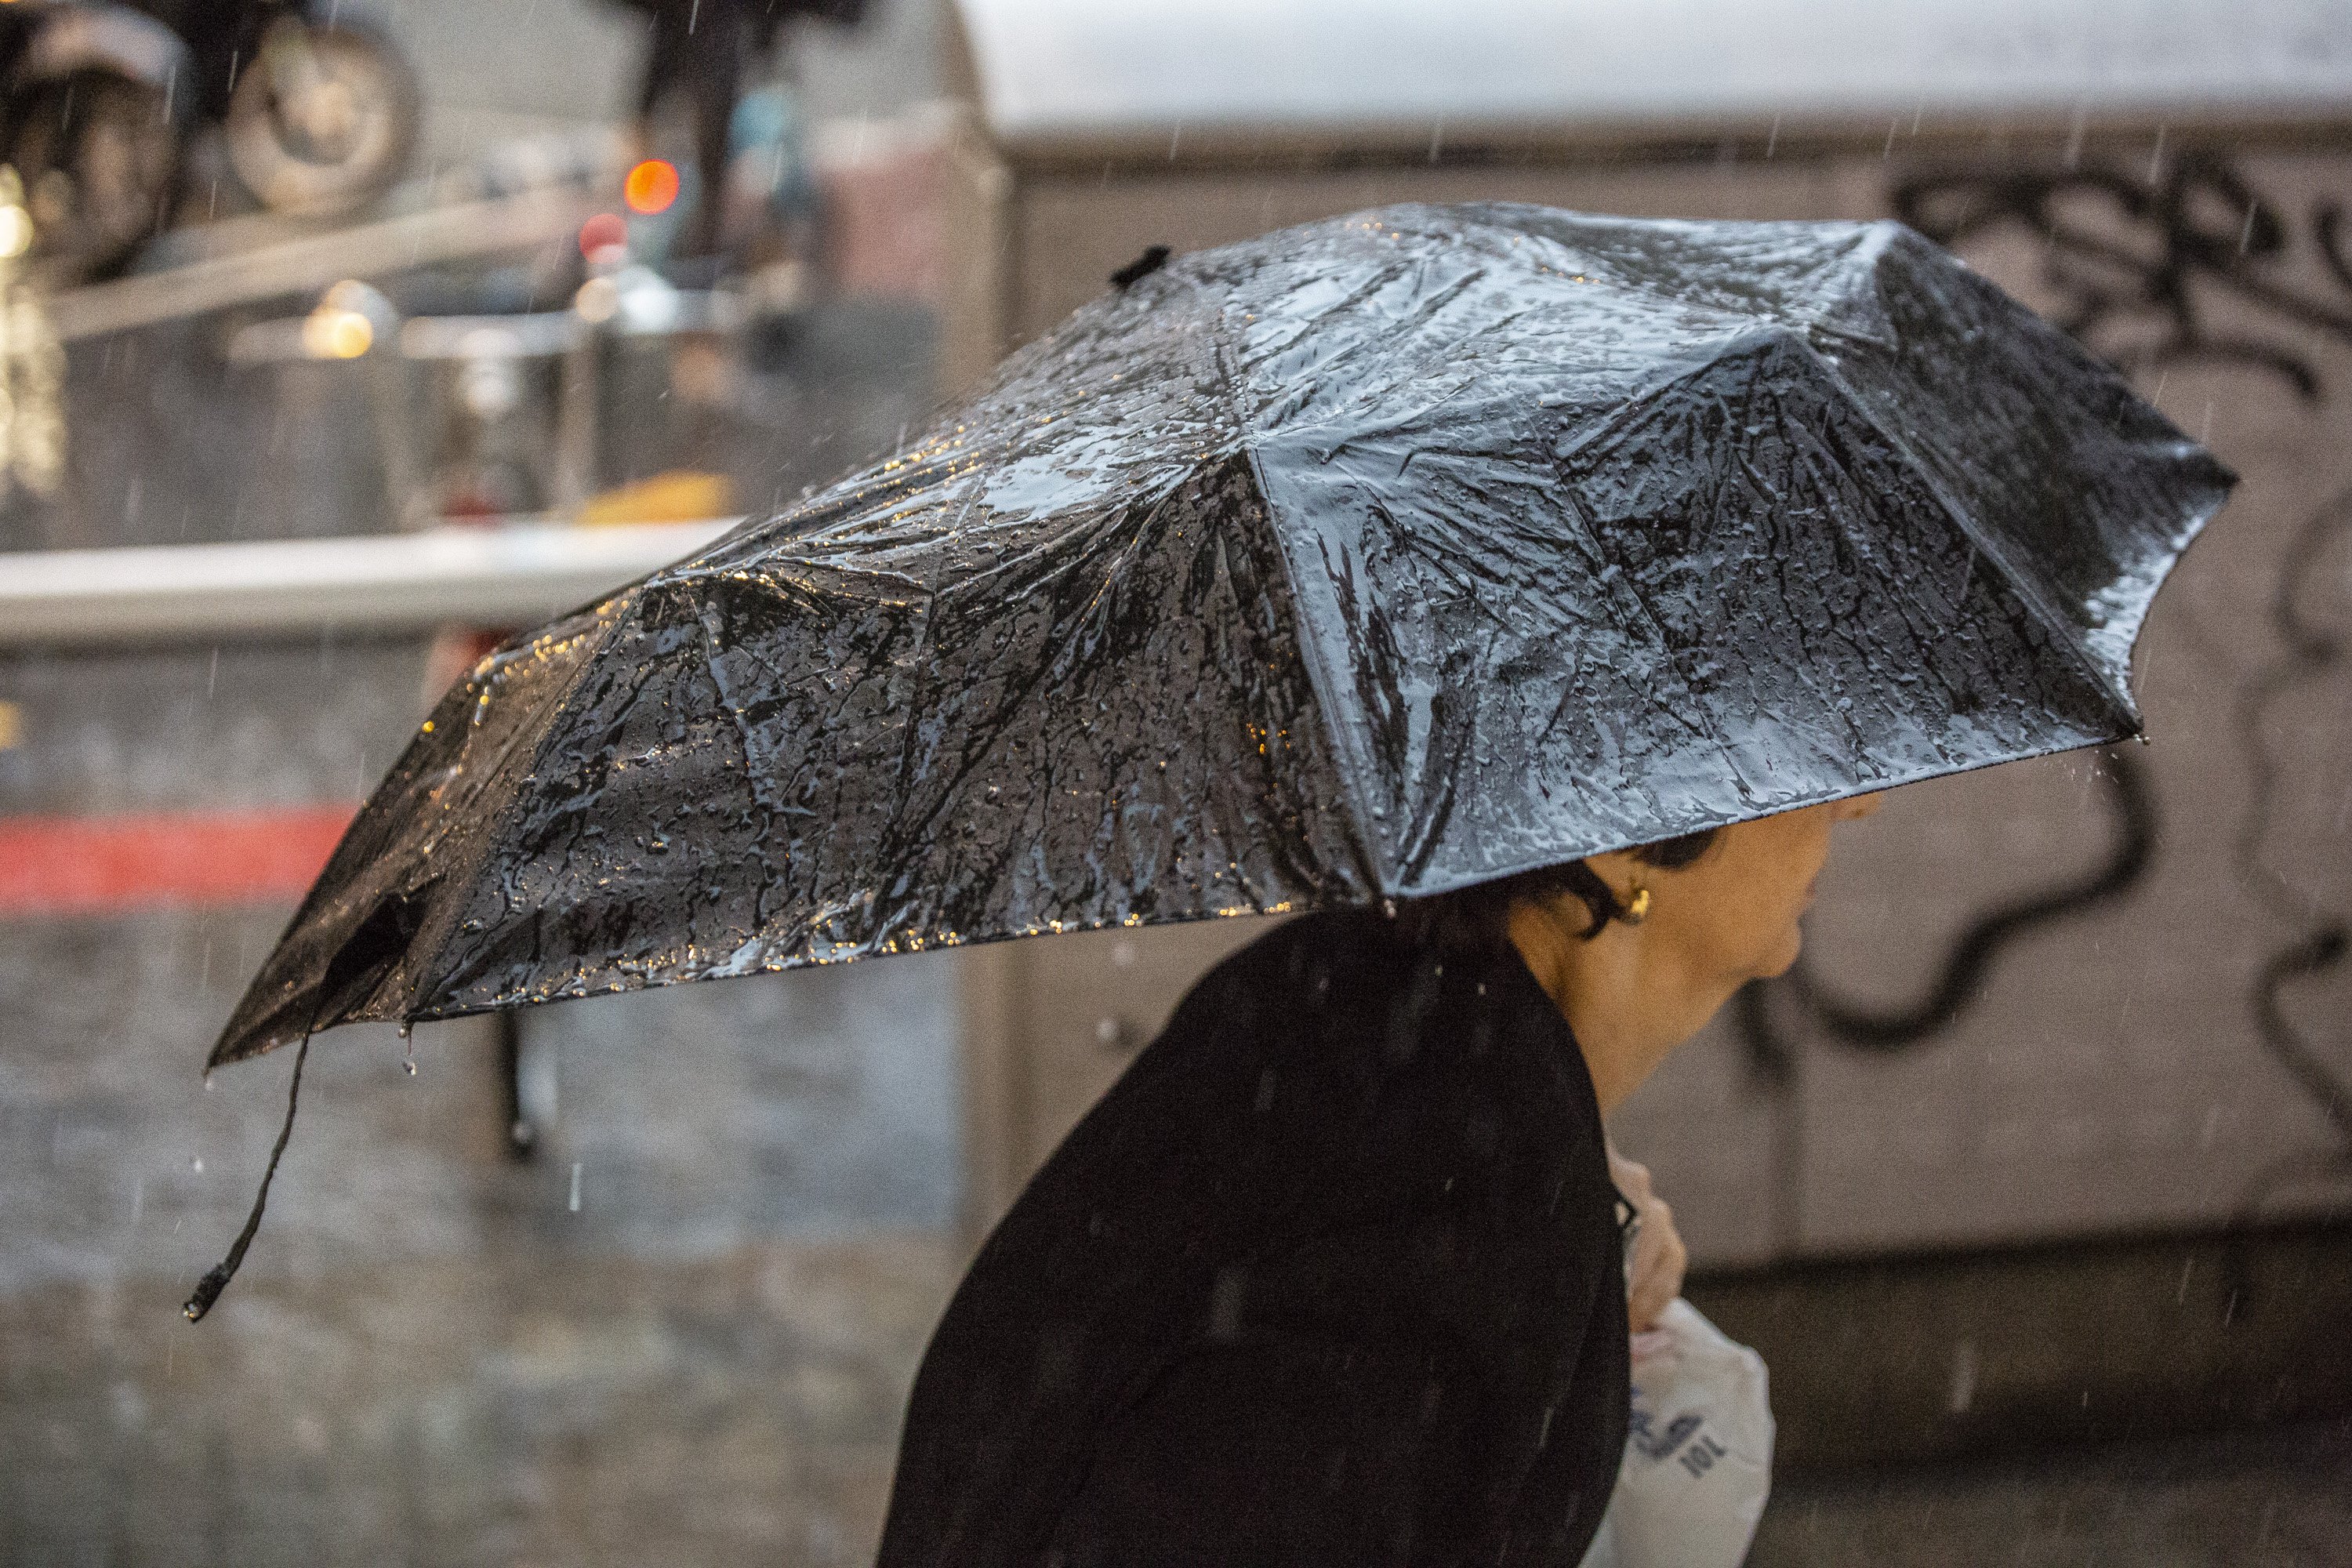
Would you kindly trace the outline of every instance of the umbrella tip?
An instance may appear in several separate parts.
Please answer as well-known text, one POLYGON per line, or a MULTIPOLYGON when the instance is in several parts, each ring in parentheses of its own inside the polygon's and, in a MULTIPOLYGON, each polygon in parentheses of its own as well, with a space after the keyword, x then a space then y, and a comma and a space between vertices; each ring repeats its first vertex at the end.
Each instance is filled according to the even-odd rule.
POLYGON ((1164 267, 1171 255, 1171 247, 1163 244, 1156 244, 1148 247, 1134 260, 1110 274, 1109 282, 1115 287, 1123 290, 1164 267))
POLYGON ((233 1271, 227 1264, 217 1265, 206 1273, 182 1309, 184 1317, 191 1323, 201 1321, 226 1289, 233 1271))

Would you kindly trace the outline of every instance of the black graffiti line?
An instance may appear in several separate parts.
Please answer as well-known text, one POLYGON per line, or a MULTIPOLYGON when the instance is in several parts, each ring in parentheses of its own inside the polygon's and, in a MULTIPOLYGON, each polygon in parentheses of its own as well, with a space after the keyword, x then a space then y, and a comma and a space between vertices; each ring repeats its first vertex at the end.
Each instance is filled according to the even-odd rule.
MULTIPOLYGON (((2013 221, 2044 239, 2043 276, 2063 297, 2061 326, 2084 342, 2135 314, 2156 314, 2170 328, 2168 340, 2144 352, 2148 362, 2170 363, 2198 358, 2234 360, 2278 373, 2308 400, 2319 395, 2319 381, 2309 363, 2284 346, 2212 331, 2195 292, 2204 283, 2295 324, 2352 340, 2352 312, 2264 274, 2263 266, 2285 257, 2291 237, 2276 205, 2258 194, 2226 163, 2210 153, 2193 152, 2179 158, 2165 183, 2144 182, 2108 169, 2023 174, 1936 174, 1907 182, 1892 194, 1897 215, 1931 237, 1948 245, 2013 221), (2075 194, 2109 197, 2126 223, 2152 229, 2158 247, 2154 256, 2058 216, 2056 204, 2075 194), (2202 226, 2192 210, 2200 195, 2246 216, 2234 236, 2202 226)), ((2341 209, 2323 198, 2312 206, 2308 233, 2328 276, 2352 291, 2352 269, 2340 243, 2341 209)))

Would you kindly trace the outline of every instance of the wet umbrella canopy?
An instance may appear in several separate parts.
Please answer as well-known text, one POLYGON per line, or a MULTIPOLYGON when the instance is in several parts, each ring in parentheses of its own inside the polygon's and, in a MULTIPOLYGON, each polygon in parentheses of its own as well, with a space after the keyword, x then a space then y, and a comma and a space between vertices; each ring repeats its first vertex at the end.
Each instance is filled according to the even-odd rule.
POLYGON ((1937 774, 2133 734, 2131 643, 2163 574, 2225 495, 2231 476, 2098 363, 1947 254, 1896 225, 1647 222, 1486 205, 1386 208, 1177 259, 1091 302, 906 452, 495 654, 443 700, 349 834, 226 1029, 214 1060, 236 1059, 347 1020, 434 1018, 562 997, 1055 931, 1381 901, 1937 774))

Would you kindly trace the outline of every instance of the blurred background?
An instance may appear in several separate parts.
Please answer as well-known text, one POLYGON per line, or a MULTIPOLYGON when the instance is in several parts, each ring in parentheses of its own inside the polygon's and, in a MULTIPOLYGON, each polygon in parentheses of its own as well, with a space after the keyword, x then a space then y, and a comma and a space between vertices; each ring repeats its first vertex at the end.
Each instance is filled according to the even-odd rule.
POLYGON ((1046 940, 331 1038, 321 1050, 259 1243, 219 1310, 192 1330, 177 1307, 242 1221, 283 1108, 284 1055, 202 1079, 204 1050, 349 817, 447 681, 492 644, 919 436, 928 415, 1156 243, 1183 251, 1383 201, 1511 198, 1627 215, 1904 218, 2107 356, 2244 482, 2156 606, 2138 677, 2152 741, 1906 790, 1832 862, 1798 976, 1748 993, 1623 1110, 1613 1132, 1673 1203, 1695 1258, 1690 1297, 1770 1363, 1782 1459, 1754 1563, 2352 1564, 2352 8, 2337 0, 1879 0, 1607 6, 1591 0, 199 0, 146 5, 0 4, 0 1560, 12 1563, 854 1563, 871 1558, 907 1382, 964 1258, 1037 1163, 1248 923, 1046 940))

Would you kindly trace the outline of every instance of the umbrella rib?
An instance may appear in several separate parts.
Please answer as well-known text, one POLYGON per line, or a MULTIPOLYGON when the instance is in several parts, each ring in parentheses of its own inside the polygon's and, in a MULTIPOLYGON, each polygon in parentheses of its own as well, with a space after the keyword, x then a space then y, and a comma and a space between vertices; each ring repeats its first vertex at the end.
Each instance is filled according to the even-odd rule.
POLYGON ((1911 445, 1885 425, 1847 381, 1840 368, 1806 342, 1801 346, 1838 390, 1847 405, 1895 450, 1902 455, 1955 527, 1999 569, 2031 614, 2042 623, 2043 628, 2105 698, 2116 706, 2129 733, 2137 733, 2142 726, 2138 710, 2128 691, 2117 691, 2104 670, 2095 666, 2083 642, 2087 632, 2049 601, 2045 585, 2037 575, 2016 563, 2000 542, 1990 537, 1948 490, 1911 445))
MULTIPOLYGON (((1691 687, 1691 677, 1667 632, 1648 601, 1633 585, 1634 574, 1609 545, 1586 511, 1577 489, 1560 471, 1568 458, 1620 428, 1638 403, 1656 396, 1668 387, 1689 379, 1696 372, 1687 370, 1646 390, 1589 436, 1578 441, 1554 463, 1566 508, 1582 531, 1594 555, 1617 569, 1628 599, 1651 631, 1667 666, 1674 670, 1686 692, 1691 687)), ((1728 743, 1703 706, 1694 725, 1727 759, 1731 752, 1728 743)), ((1665 700, 1664 697, 1645 688, 1653 712, 1678 724, 1693 723, 1665 700)), ((1744 804, 1757 805, 1748 779, 1735 767, 1730 777, 1744 804)))
MULTIPOLYGON (((1853 474, 1823 449, 1824 440, 1791 416, 1785 403, 1774 401, 1775 420, 1793 458, 1825 496, 1852 486, 1853 474)), ((1869 755, 1867 737, 1850 711, 1830 705, 1857 757, 1869 755)), ((1738 460, 1759 494, 1770 494, 1774 489, 1756 468, 1752 456, 1742 451, 1738 460)), ((1838 616, 1823 616, 1828 633, 1859 654, 1861 641, 1840 627, 1838 616)), ((1788 551, 1770 552, 1776 580, 1787 584, 1790 566, 1788 551)), ((1812 632, 1802 617, 1792 617, 1791 632, 1801 644, 1811 647, 1812 632)), ((1804 678, 1808 689, 1818 692, 1818 685, 1808 669, 1804 678)), ((1852 541, 1840 536, 1839 542, 1850 548, 1852 541)))
MULTIPOLYGON (((1297 637, 1300 659, 1332 763, 1330 770, 1349 809, 1349 847, 1370 876, 1367 880, 1383 894, 1395 890, 1402 881, 1385 837, 1366 828, 1376 820, 1360 769, 1338 765, 1338 760, 1356 754, 1356 747, 1340 728, 1338 674, 1326 667, 1319 638, 1297 637)), ((1267 535, 1265 543, 1282 575, 1286 610, 1296 628, 1308 625, 1310 595, 1275 521, 1275 491, 1267 479, 1252 414, 1244 398, 1242 381, 1233 363, 1234 339, 1222 306, 1209 317, 1213 339, 1206 356, 1217 377, 1235 445, 1255 493, 1257 516, 1267 535)), ((1337 309, 1370 297, 1396 271, 1389 267, 1328 309, 1337 309)), ((1297 342, 1296 333, 1281 346, 1297 342)))
MULTIPOLYGON (((727 684, 718 669, 716 637, 709 618, 698 613, 695 616, 704 675, 719 699, 718 704, 734 731, 743 756, 743 784, 747 796, 761 808, 762 837, 770 815, 753 785, 753 758, 755 754, 751 730, 739 706, 729 697, 727 684)), ((752 938, 757 941, 766 925, 766 883, 765 879, 755 900, 752 938)))
MULTIPOLYGON (((894 820, 891 837, 918 842, 921 829, 930 824, 955 796, 959 784, 970 777, 993 747, 961 748, 954 765, 929 807, 913 822, 894 820)), ((1005 700, 995 705, 1000 718, 1032 701, 1042 684, 1051 678, 1052 660, 1013 686, 1005 700)), ((976 584, 1035 561, 1049 550, 1051 542, 1042 542, 995 563, 969 581, 976 584)), ((911 772, 910 753, 918 726, 910 721, 900 751, 899 775, 902 782, 911 772)), ((935 596, 927 594, 922 637, 927 647, 935 609, 935 596)), ((1098 584, 1086 603, 1097 601, 1106 585, 1098 584)), ((1176 492, 1172 489, 1154 504, 1163 504, 1176 492)), ((908 797, 902 787, 898 797, 903 803, 908 797)), ((999 856, 1000 869, 1005 858, 999 856)))
MULTIPOLYGON (((457 806, 447 806, 437 811, 438 822, 424 833, 415 844, 408 847, 400 863, 400 874, 394 880, 401 886, 412 886, 411 871, 427 861, 429 856, 446 843, 460 816, 457 806)), ((411 1017, 424 1016, 414 1011, 414 1005, 423 989, 423 985, 413 978, 398 1012, 390 1014, 372 1013, 368 1010, 383 983, 357 1001, 354 1010, 339 1018, 328 1019, 311 1018, 303 1037, 320 1028, 331 1027, 340 1023, 356 1021, 373 1016, 411 1017)), ((347 830, 345 845, 341 845, 289 923, 289 931, 301 927, 314 917, 322 903, 347 895, 350 886, 349 881, 331 893, 328 877, 359 824, 355 821, 352 829, 347 830)), ((503 779, 506 774, 505 763, 538 722, 536 713, 529 722, 518 724, 491 757, 484 759, 481 767, 469 767, 469 771, 495 781, 503 779)), ((234 1058, 225 1053, 230 1043, 230 1037, 225 1033, 207 1061, 213 1066, 232 1059, 240 1059, 285 1044, 291 1037, 274 1037, 258 1048, 239 1048, 234 1058)), ((564 694, 571 689, 572 682, 566 682, 548 696, 539 710, 542 714, 549 704, 560 703, 564 694)), ((451 886, 469 885, 481 866, 478 859, 463 878, 450 878, 451 886)), ((428 932, 421 929, 409 945, 412 950, 429 945, 424 941, 428 932)), ((268 963, 252 984, 257 987, 268 982, 271 974, 268 963)), ((368 811, 377 805, 377 797, 372 797, 367 807, 363 808, 359 821, 365 821, 368 811)), ((608 636, 614 621, 608 621, 601 630, 599 645, 604 636, 608 636)), ((395 776, 408 759, 404 751, 402 760, 393 767, 395 776)), ((388 983, 400 969, 396 963, 383 978, 388 983)), ((422 731, 409 742, 412 750, 422 742, 422 731)), ((583 658, 581 668, 583 672, 591 661, 583 658)), ((483 788, 486 795, 493 785, 486 784, 483 788)), ((241 1002, 238 1008, 241 1013, 245 1005, 241 1002)), ((371 908, 375 900, 373 897, 369 901, 371 908)), ((447 871, 438 874, 447 878, 447 871)))
MULTIPOLYGON (((583 658, 570 677, 551 689, 526 722, 519 723, 498 750, 489 771, 493 779, 503 784, 510 777, 508 763, 526 747, 534 771, 546 745, 552 743, 554 724, 545 716, 561 710, 597 663, 596 654, 609 642, 614 630, 642 604, 650 581, 614 597, 627 600, 625 607, 606 617, 596 634, 597 647, 583 658)), ((448 1012, 420 1012, 415 1005, 427 989, 424 976, 411 975, 398 1016, 403 1018, 455 1016, 448 1012)), ((462 890, 474 887, 489 858, 486 852, 465 869, 463 876, 450 876, 450 886, 462 890)), ((421 928, 411 946, 439 947, 439 941, 426 942, 434 928, 421 928)), ((454 901, 438 913, 442 926, 457 916, 457 909, 454 901)), ((519 792, 509 794, 504 809, 512 810, 520 797, 519 792)), ((500 841, 503 836, 484 834, 484 844, 500 841)), ((533 921, 544 919, 544 908, 532 909, 533 921)), ((570 846, 576 846, 580 836, 576 827, 570 837, 570 846)), ((446 837, 446 830, 433 836, 436 846, 446 837)), ((433 988, 446 984, 446 976, 436 976, 433 988)), ((354 1016, 370 1016, 364 1010, 354 1016)))
MULTIPOLYGON (((826 571, 850 577, 866 578, 899 584, 909 594, 927 594, 930 589, 919 579, 900 571, 865 564, 845 558, 845 552, 829 551, 822 553, 805 552, 777 556, 774 563, 779 569, 797 563, 804 572, 826 571)), ((696 565, 666 573, 658 584, 648 583, 643 586, 686 587, 718 579, 738 581, 782 579, 805 591, 811 591, 801 574, 782 570, 757 570, 745 566, 709 566, 696 565)))
MULTIPOLYGON (((1357 853, 1370 861, 1373 883, 1383 894, 1399 890, 1402 880, 1384 836, 1367 830, 1366 824, 1379 820, 1366 796, 1368 768, 1334 765, 1331 770, 1350 808, 1353 831, 1350 837, 1357 853)), ((1326 667, 1322 639, 1309 636, 1297 637, 1298 651, 1334 762, 1360 752, 1353 736, 1342 732, 1339 719, 1341 706, 1335 695, 1339 677, 1326 667)), ((1241 445, 1270 535, 1269 549, 1282 571, 1290 617, 1303 629, 1309 620, 1309 595, 1277 530, 1270 526, 1276 504, 1256 444, 1245 436, 1241 445)))
MULTIPOLYGON (((572 689, 572 682, 567 682, 552 689, 526 721, 515 725, 505 741, 495 751, 485 772, 492 782, 503 780, 506 763, 551 709, 559 706, 572 689)), ((455 806, 445 813, 445 825, 431 831, 418 847, 418 858, 427 855, 447 837, 448 824, 457 819, 455 806)), ((593 655, 582 659, 581 673, 584 673, 593 655)), ((617 616, 604 630, 608 637, 611 625, 617 625, 617 616)), ((581 677, 575 672, 574 682, 581 677)), ((484 791, 491 786, 486 782, 484 791)))
MULTIPOLYGON (((1822 450, 1828 442, 1824 435, 1806 441, 1800 448, 1809 468, 1826 467, 1828 472, 1841 477, 1859 489, 1860 482, 1848 468, 1839 462, 1837 454, 1822 450)), ((1918 661, 1937 683, 1947 700, 1957 710, 1963 699, 1946 668, 1936 661, 1924 658, 1918 661)), ((1963 530, 1962 536, 1968 546, 1968 556, 1952 595, 1956 602, 1964 600, 1979 552, 1975 537, 1963 530)), ((1904 601, 1903 625, 1917 646, 1933 640, 1927 631, 1913 621, 1908 612, 1908 601, 1904 601)), ((1932 742, 1939 757, 1949 763, 1951 752, 1946 740, 1938 734, 1932 742)), ((1847 722, 1849 732, 1859 743, 1864 737, 1850 718, 1847 722)), ((1803 428, 1800 426, 1790 425, 1792 431, 1803 428)), ((1801 637, 1805 633, 1801 625, 1798 629, 1801 637)), ((1851 548, 1853 541, 1843 541, 1851 548)))

